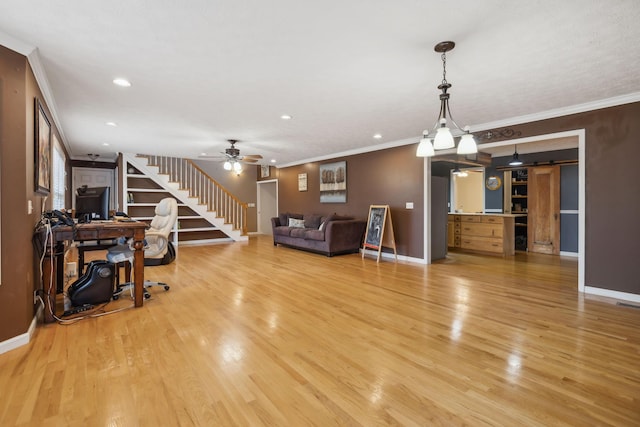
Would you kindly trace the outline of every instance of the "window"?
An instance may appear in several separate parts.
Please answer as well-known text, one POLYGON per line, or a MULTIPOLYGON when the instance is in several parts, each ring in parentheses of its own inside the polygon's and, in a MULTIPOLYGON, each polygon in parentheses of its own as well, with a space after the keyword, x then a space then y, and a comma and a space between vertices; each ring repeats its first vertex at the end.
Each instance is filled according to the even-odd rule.
POLYGON ((59 210, 65 208, 66 178, 65 156, 64 152, 57 139, 54 134, 52 172, 53 170, 52 183, 52 207, 59 210))

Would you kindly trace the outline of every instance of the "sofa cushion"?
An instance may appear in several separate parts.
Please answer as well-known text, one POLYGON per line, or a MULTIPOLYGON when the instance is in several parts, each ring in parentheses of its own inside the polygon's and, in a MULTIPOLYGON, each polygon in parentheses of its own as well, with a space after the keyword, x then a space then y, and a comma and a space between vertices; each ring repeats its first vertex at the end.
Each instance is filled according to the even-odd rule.
POLYGON ((292 228, 305 228, 305 223, 303 219, 299 219, 293 218, 290 217, 288 221, 288 226, 292 228))
POLYGON ((308 229, 298 227, 296 228, 291 227, 290 230, 291 228, 290 236, 292 237, 301 238, 303 239, 307 230, 308 229))
POLYGON ((321 216, 319 215, 309 214, 305 214, 303 219, 304 219, 305 228, 309 228, 318 229, 320 225, 321 216))
POLYGON ((324 241, 325 239, 325 233, 323 230, 313 229, 306 229, 305 231, 304 238, 308 240, 324 241))
POLYGON ((282 226, 286 226, 290 225, 288 219, 291 218, 299 219, 303 219, 303 215, 301 214, 292 213, 284 212, 285 213, 280 213, 278 216, 280 225, 282 226))
POLYGON ((273 229, 273 233, 277 235, 289 236, 291 231, 291 228, 287 226, 278 226, 273 229))

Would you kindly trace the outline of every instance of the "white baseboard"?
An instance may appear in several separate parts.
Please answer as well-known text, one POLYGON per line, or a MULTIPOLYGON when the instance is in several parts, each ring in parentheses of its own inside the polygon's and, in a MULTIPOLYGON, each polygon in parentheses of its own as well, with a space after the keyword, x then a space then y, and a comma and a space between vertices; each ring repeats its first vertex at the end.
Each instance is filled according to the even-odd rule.
POLYGON ((41 316, 43 308, 40 306, 37 311, 31 323, 27 332, 25 333, 9 339, 2 342, 0 342, 0 354, 7 352, 27 344, 29 343, 32 337, 35 332, 38 320, 41 316))
POLYGON ((620 300, 630 301, 640 303, 640 294, 634 294, 595 287, 589 286, 585 286, 584 291, 586 294, 590 294, 607 297, 615 299, 620 300))
MULTIPOLYGON (((405 256, 403 255, 398 255, 397 258, 399 261, 403 261, 421 264, 427 264, 427 262, 423 259, 405 256)), ((365 249, 360 249, 360 253, 364 252, 366 256, 372 256, 377 258, 378 252, 376 251, 365 249)), ((394 253, 382 252, 380 257, 386 259, 395 260, 394 253)))
POLYGON ((574 252, 560 251, 560 256, 564 256, 578 258, 579 256, 580 255, 576 252, 574 252))

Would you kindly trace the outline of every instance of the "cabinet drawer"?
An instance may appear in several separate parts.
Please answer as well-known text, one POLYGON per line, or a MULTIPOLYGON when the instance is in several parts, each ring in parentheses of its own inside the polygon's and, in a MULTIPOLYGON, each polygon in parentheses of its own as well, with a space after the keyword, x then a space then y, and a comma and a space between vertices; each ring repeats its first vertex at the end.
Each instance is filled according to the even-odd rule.
POLYGON ((468 223, 470 222, 477 223, 481 222, 481 217, 478 215, 463 215, 465 216, 460 216, 461 218, 461 222, 466 223, 464 222, 468 223))
POLYGON ((464 236, 478 236, 482 237, 503 238, 503 224, 497 224, 474 223, 472 224, 462 224, 461 234, 464 236))
POLYGON ((458 215, 448 214, 448 221, 460 222, 460 215, 458 215))
POLYGON ((474 250, 481 251, 497 253, 503 253, 503 248, 502 239, 490 238, 488 237, 466 236, 461 239, 460 247, 464 249, 474 250))
POLYGON ((503 217, 493 216, 482 216, 481 218, 481 222, 486 223, 503 224, 503 217))

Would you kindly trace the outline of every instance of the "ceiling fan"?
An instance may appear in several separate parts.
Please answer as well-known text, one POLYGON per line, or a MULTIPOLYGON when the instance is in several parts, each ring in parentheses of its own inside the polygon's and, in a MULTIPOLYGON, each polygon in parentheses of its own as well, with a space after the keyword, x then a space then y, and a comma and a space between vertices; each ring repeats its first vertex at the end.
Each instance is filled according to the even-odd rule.
POLYGON ((227 169, 227 164, 241 163, 256 163, 263 158, 260 154, 244 155, 240 155, 240 150, 234 146, 239 140, 230 139, 226 141, 228 141, 231 146, 225 150, 222 154, 224 156, 212 156, 202 155, 198 158, 209 159, 219 159, 225 161, 225 169, 227 169))

